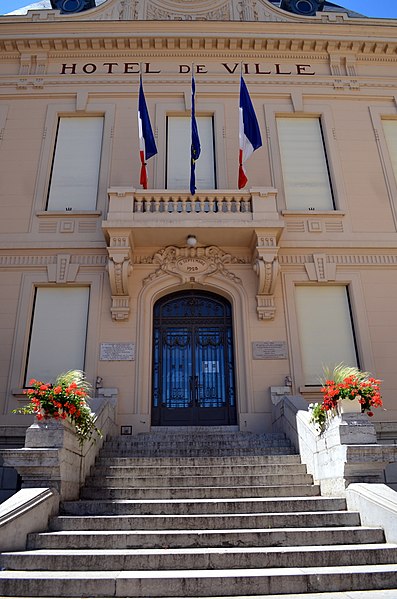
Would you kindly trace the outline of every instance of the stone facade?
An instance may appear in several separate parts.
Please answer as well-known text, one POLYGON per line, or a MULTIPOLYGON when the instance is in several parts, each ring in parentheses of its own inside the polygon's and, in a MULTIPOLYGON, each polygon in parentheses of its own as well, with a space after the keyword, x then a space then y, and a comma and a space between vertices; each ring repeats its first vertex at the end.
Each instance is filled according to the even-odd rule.
MULTIPOLYGON (((397 183, 392 144, 383 123, 397 121, 396 77, 397 45, 395 22, 349 16, 346 10, 319 13, 314 18, 291 14, 264 0, 253 2, 199 2, 108 0, 89 12, 65 16, 51 10, 35 10, 26 15, 0 17, 0 187, 2 210, 0 252, 0 408, 4 427, 29 425, 29 417, 11 415, 11 411, 22 404, 36 289, 89 288, 88 322, 83 366, 88 378, 102 390, 118 388, 118 424, 126 432, 149 431, 151 424, 153 375, 153 311, 156 301, 178 291, 205 291, 229 300, 233 323, 233 360, 237 422, 241 430, 271 431, 271 387, 288 386, 293 394, 302 393, 307 402, 320 398, 319 386, 308 381, 303 326, 296 302, 296 288, 346 288, 358 365, 382 379, 385 410, 376 414, 377 423, 389 423, 389 439, 397 428, 395 357, 397 353, 397 183), (96 205, 90 210, 47 208, 59 118, 104 116, 96 205), (333 208, 290 208, 278 119, 312 119, 320 123, 333 199, 333 208), (174 189, 166 182, 170 171, 169 118, 190 116, 192 69, 196 80, 196 115, 211 118, 216 182, 211 188, 198 189, 193 199, 187 189, 174 189), (240 69, 250 90, 264 141, 245 166, 250 184, 244 190, 237 190, 238 148, 238 100, 240 69), (140 68, 159 154, 149 161, 149 190, 140 189, 138 132, 136 110, 140 68), (187 246, 187 236, 195 235, 196 246, 187 246)), ((325 318, 316 340, 319 355, 334 323, 325 318)), ((315 179, 304 182, 312 199, 315 179)), ((343 359, 343 349, 335 354, 335 363, 343 359)))

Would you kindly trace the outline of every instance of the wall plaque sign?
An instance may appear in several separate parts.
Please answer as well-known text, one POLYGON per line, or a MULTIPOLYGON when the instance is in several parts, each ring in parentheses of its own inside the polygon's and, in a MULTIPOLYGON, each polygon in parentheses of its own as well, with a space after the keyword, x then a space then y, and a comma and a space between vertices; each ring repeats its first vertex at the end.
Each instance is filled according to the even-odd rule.
POLYGON ((260 342, 253 342, 252 347, 253 359, 259 360, 263 360, 288 359, 287 346, 286 341, 262 341, 260 342))
POLYGON ((100 343, 100 361, 131 361, 135 360, 135 343, 100 343))

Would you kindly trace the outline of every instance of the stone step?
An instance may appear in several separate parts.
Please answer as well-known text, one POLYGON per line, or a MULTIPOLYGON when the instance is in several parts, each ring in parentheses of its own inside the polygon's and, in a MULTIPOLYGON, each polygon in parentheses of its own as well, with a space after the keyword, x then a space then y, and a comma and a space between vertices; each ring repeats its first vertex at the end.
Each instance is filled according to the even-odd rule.
POLYGON ((345 512, 341 511, 331 512, 313 512, 274 514, 227 514, 186 515, 132 516, 128 515, 122 516, 59 516, 51 521, 50 530, 57 531, 114 531, 137 530, 202 530, 235 529, 292 528, 311 528, 345 526, 360 526, 360 515, 355 512, 345 512))
POLYGON ((293 485, 302 485, 312 483, 312 476, 307 474, 280 474, 260 476, 261 475, 245 475, 191 476, 193 475, 179 476, 139 476, 134 473, 132 476, 116 477, 95 477, 89 476, 86 480, 86 487, 113 488, 144 488, 149 489, 153 487, 223 487, 232 486, 236 487, 247 486, 274 486, 290 484, 293 485))
POLYGON ((93 500, 89 501, 70 501, 62 503, 62 514, 67 515, 146 515, 161 515, 166 513, 171 515, 186 514, 192 515, 197 514, 218 513, 222 514, 253 513, 273 513, 313 511, 324 511, 328 510, 337 511, 346 510, 346 502, 344 498, 308 497, 304 498, 286 498, 270 499, 262 498, 258 499, 248 498, 210 500, 206 499, 187 500, 183 499, 172 499, 165 501, 156 499, 145 501, 140 500, 108 501, 93 500))
POLYGON ((289 442, 284 433, 276 432, 258 433, 238 431, 238 427, 151 427, 150 432, 143 432, 133 436, 123 435, 113 436, 109 443, 118 444, 127 443, 132 440, 171 439, 177 438, 184 440, 190 440, 233 439, 237 440, 244 439, 253 442, 257 440, 283 440, 289 442))
POLYGON ((100 596, 117 597, 192 597, 236 595, 251 596, 261 594, 279 593, 280 589, 287 593, 293 590, 297 595, 308 592, 358 590, 363 589, 391 589, 396 587, 397 564, 388 565, 366 565, 323 567, 289 568, 206 570, 123 571, 94 571, 74 572, 69 570, 57 572, 40 571, 0 572, 0 594, 5 597, 14 595, 34 597, 96 597, 100 596))
MULTIPOLYGON (((387 590, 370 590, 323 593, 305 593, 304 595, 288 594, 255 595, 255 599, 296 599, 300 597, 303 599, 397 599, 397 585, 395 589, 387 590)), ((247 599, 247 595, 242 596, 240 595, 231 597, 230 595, 228 596, 223 596, 222 599, 247 599)), ((95 599, 110 599, 112 598, 95 595, 95 599)), ((200 596, 200 599, 214 599, 214 596, 208 597, 200 596)), ((12 597, 7 595, 7 599, 20 599, 20 597, 12 597)), ((182 597, 170 597, 167 599, 185 599, 182 597)), ((51 597, 46 597, 46 599, 57 599, 59 598, 52 595, 51 597)), ((76 599, 71 597, 64 597, 61 599, 76 599)), ((130 597, 127 599, 139 599, 136 597, 130 597)))
POLYGON ((2 554, 0 562, 1 568, 5 570, 35 570, 39 566, 41 570, 55 571, 64 570, 111 571, 138 570, 223 569, 246 568, 299 568, 315 566, 322 567, 373 564, 388 564, 397 563, 397 544, 364 544, 362 545, 345 545, 328 547, 326 552, 322 546, 297 547, 243 548, 203 548, 181 549, 149 549, 145 550, 129 549, 96 549, 88 550, 44 549, 2 554))
POLYGON ((81 491, 80 495, 82 499, 111 499, 117 500, 140 499, 174 499, 178 498, 195 499, 235 498, 236 496, 243 497, 290 497, 315 496, 320 494, 320 489, 318 485, 306 484, 301 485, 263 486, 252 486, 206 487, 163 487, 141 488, 112 488, 84 487, 81 491))
POLYGON ((155 466, 151 465, 139 466, 118 466, 110 465, 94 466, 91 471, 91 477, 121 477, 124 479, 132 475, 139 477, 143 475, 150 477, 162 476, 161 477, 177 475, 185 477, 190 476, 239 476, 248 475, 252 476, 285 475, 289 475, 306 474, 306 468, 304 464, 266 464, 262 465, 240 464, 228 464, 230 465, 209 466, 183 466, 169 465, 155 466))
POLYGON ((229 447, 209 446, 204 447, 200 446, 194 447, 189 447, 161 446, 157 448, 150 447, 144 444, 140 447, 134 448, 129 447, 115 448, 114 450, 108 449, 104 449, 101 455, 105 457, 124 457, 153 457, 153 453, 158 457, 179 457, 183 456, 190 457, 196 457, 243 456, 256 456, 264 453, 267 455, 294 455, 295 451, 291 448, 281 447, 271 447, 259 449, 250 446, 244 447, 239 447, 233 446, 229 447))
POLYGON ((28 543, 28 549, 122 549, 143 548, 150 549, 208 547, 267 547, 271 546, 284 547, 299 545, 304 546, 312 545, 317 546, 334 545, 355 545, 361 543, 384 543, 384 534, 382 529, 359 526, 346 527, 307 528, 252 529, 229 529, 211 531, 207 530, 194 530, 131 531, 61 531, 29 534, 28 543))
POLYGON ((221 456, 205 457, 201 456, 183 457, 178 456, 172 457, 159 456, 137 457, 118 457, 117 455, 110 457, 104 457, 103 449, 96 461, 96 465, 101 466, 115 466, 130 467, 139 466, 143 467, 147 466, 168 467, 208 467, 223 466, 225 467, 237 465, 248 466, 260 466, 286 464, 301 465, 300 457, 295 454, 256 455, 250 456, 221 456))
POLYGON ((199 443, 203 444, 208 443, 243 443, 248 444, 280 442, 288 446, 290 442, 283 433, 268 433, 261 434, 237 432, 224 432, 220 434, 210 434, 199 432, 187 432, 189 431, 178 432, 170 431, 164 432, 152 432, 142 433, 132 436, 127 436, 123 435, 112 437, 107 443, 108 447, 115 446, 120 446, 137 443, 160 443, 165 441, 182 443, 199 443))

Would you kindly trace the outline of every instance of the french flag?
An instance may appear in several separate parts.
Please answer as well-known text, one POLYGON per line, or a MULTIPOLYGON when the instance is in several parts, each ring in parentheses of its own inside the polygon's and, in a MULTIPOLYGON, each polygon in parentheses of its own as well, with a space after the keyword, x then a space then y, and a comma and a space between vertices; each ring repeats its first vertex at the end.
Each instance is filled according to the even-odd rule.
POLYGON ((146 165, 148 159, 157 154, 157 149, 151 124, 143 89, 142 76, 140 76, 139 98, 138 105, 138 120, 139 144, 141 165, 140 176, 140 184, 147 190, 148 180, 146 165))
POLYGON ((245 82, 241 75, 240 82, 239 120, 239 161, 238 188, 241 189, 246 186, 248 180, 244 170, 244 164, 256 149, 262 146, 262 141, 259 126, 253 105, 245 82))

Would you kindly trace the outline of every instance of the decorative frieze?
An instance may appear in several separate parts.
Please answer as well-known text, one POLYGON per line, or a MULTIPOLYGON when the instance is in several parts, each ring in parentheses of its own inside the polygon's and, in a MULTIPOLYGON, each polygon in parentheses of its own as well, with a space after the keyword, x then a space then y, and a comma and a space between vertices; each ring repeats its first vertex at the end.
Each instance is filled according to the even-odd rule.
MULTIPOLYGON (((57 256, 51 255, 42 255, 38 256, 26 255, 6 255, 0 256, 0 268, 9 267, 11 268, 20 267, 24 268, 29 267, 36 267, 40 266, 44 268, 56 263, 64 254, 58 254, 57 256)), ((86 254, 82 255, 70 255, 70 265, 86 266, 93 267, 91 266, 103 267, 106 265, 107 259, 105 255, 101 254, 86 254)))
MULTIPOLYGON (((390 266, 395 267, 397 264, 397 255, 388 255, 384 254, 376 255, 367 255, 363 254, 357 255, 341 254, 339 255, 328 255, 327 259, 329 264, 334 264, 337 266, 360 266, 364 267, 373 266, 390 266)), ((313 261, 313 255, 279 255, 279 262, 281 266, 304 265, 313 261)))

